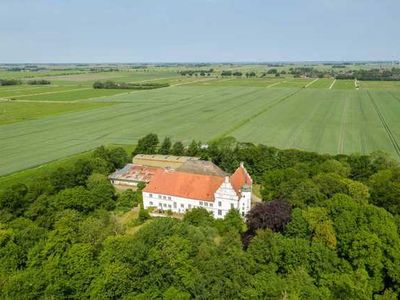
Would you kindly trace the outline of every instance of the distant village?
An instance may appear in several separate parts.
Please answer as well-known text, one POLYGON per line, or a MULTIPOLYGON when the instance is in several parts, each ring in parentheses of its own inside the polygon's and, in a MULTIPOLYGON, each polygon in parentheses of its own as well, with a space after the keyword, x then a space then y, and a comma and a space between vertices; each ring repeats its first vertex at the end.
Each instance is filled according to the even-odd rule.
POLYGON ((210 212, 215 219, 222 218, 232 209, 237 209, 242 217, 244 218, 251 208, 252 198, 252 179, 242 162, 233 174, 228 174, 211 162, 202 160, 196 157, 165 155, 149 155, 139 154, 133 157, 132 161, 123 168, 116 171, 109 176, 111 183, 118 189, 136 188, 138 184, 142 183, 146 185, 142 192, 143 198, 143 205, 145 209, 152 209, 153 213, 160 213, 171 212, 177 214, 182 214, 194 208, 201 207, 210 212))

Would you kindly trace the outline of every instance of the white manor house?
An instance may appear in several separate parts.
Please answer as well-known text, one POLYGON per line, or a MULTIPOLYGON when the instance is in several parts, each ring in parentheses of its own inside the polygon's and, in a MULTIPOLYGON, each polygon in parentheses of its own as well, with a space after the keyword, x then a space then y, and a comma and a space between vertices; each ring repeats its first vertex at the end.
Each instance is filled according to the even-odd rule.
POLYGON ((189 173, 165 169, 154 175, 152 179, 143 191, 143 200, 144 208, 155 207, 162 210, 170 210, 177 213, 183 213, 195 207, 202 207, 208 210, 216 218, 223 218, 230 209, 237 209, 243 218, 251 208, 252 180, 242 163, 232 176, 219 176, 189 173))
POLYGON ((230 209, 237 209, 243 218, 251 208, 252 186, 252 180, 242 162, 232 175, 227 174, 211 162, 199 160, 198 158, 184 157, 165 155, 137 155, 128 169, 126 167, 122 170, 130 176, 124 176, 120 170, 110 176, 111 181, 115 184, 123 184, 130 187, 137 180, 137 176, 132 176, 132 170, 140 169, 143 174, 143 168, 151 168, 151 175, 146 177, 147 184, 143 191, 143 200, 144 208, 149 208, 153 207, 162 211, 171 211, 175 213, 184 213, 192 208, 201 207, 206 209, 216 218, 223 218, 230 209), (132 183, 124 181, 118 181, 116 177, 132 180, 132 183))

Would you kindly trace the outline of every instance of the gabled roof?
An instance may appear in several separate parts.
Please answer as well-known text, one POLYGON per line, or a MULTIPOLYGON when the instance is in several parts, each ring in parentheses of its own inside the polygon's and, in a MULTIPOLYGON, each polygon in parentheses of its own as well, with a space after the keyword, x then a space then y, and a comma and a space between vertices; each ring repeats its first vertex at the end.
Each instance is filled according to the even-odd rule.
POLYGON ((250 176, 245 168, 242 163, 241 163, 234 173, 230 178, 230 181, 234 189, 238 195, 241 193, 241 190, 244 185, 251 186, 252 182, 252 180, 250 176))
POLYGON ((220 187, 224 180, 224 177, 220 176, 216 176, 190 173, 168 170, 164 170, 156 174, 155 174, 148 185, 144 188, 143 192, 167 195, 191 199, 214 202, 214 192, 220 187))

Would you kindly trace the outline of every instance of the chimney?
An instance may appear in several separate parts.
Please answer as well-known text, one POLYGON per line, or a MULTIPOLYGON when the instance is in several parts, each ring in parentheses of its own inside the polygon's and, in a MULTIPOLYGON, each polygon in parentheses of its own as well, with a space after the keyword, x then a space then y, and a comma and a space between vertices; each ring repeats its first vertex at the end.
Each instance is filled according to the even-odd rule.
POLYGON ((229 183, 229 176, 225 176, 225 183, 229 183))
POLYGON ((244 162, 240 162, 240 167, 243 168, 244 168, 244 162))

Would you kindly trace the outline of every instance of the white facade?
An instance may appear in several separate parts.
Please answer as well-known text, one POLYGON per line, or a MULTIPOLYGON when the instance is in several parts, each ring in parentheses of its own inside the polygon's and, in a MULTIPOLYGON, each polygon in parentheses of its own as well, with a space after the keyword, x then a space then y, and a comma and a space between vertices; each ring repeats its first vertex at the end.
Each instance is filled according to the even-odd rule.
POLYGON ((212 214, 214 218, 224 218, 224 217, 230 209, 237 209, 243 218, 251 208, 251 186, 239 192, 239 196, 232 186, 228 177, 226 177, 224 181, 214 194, 214 201, 207 201, 203 200, 178 197, 171 195, 155 194, 153 193, 143 192, 143 200, 144 208, 153 207, 164 210, 170 210, 175 213, 184 213, 192 208, 201 207, 207 210, 212 214))

